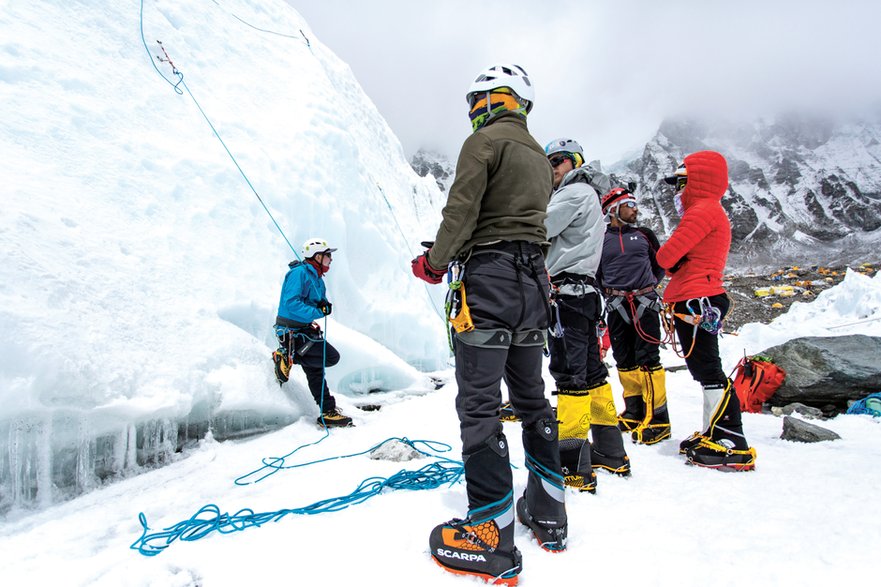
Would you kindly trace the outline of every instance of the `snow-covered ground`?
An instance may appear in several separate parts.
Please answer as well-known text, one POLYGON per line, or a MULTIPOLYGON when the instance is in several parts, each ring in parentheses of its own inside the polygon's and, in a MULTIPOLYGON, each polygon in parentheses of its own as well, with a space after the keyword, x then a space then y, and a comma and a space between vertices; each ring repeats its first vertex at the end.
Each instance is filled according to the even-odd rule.
MULTIPOLYGON (((330 498, 348 496, 365 479, 421 468, 435 459, 395 462, 358 456, 278 471, 260 482, 239 486, 234 480, 304 445, 320 441, 284 459, 287 466, 364 452, 390 438, 436 441, 453 447, 441 457, 459 458, 458 425, 453 404, 456 389, 451 370, 438 372, 450 382, 437 391, 371 396, 383 409, 369 413, 355 408, 356 400, 341 398, 342 407, 353 416, 358 427, 324 433, 315 427, 310 413, 282 430, 246 441, 205 441, 191 455, 161 469, 128 479, 0 527, 0 574, 9 584, 122 585, 217 585, 299 583, 414 585, 477 584, 441 571, 430 559, 426 540, 433 525, 465 513, 466 501, 463 483, 421 491, 391 490, 341 511, 311 515, 290 514, 275 522, 229 534, 214 533, 193 542, 177 541, 152 558, 128 548, 142 536, 138 516, 143 511, 152 533, 183 521, 210 503, 229 515, 248 507, 258 514, 300 509, 330 498)), ((601 583, 620 581, 665 585, 827 585, 867 579, 881 544, 881 505, 875 497, 881 478, 881 420, 845 414, 819 424, 840 434, 841 440, 803 445, 781 440, 782 419, 769 414, 744 414, 744 430, 759 455, 755 472, 727 473, 685 466, 675 439, 652 446, 627 445, 634 471, 630 480, 601 473, 596 495, 567 492, 570 535, 568 552, 554 556, 539 549, 520 525, 515 539, 524 556, 522 586, 571 582, 574 576, 601 583)), ((881 279, 851 273, 841 284, 821 294, 814 302, 796 306, 769 326, 747 325, 739 335, 721 339, 727 368, 741 356, 799 335, 876 333, 881 315, 881 279)), ((675 438, 683 438, 701 426, 701 391, 686 371, 675 371, 666 381, 675 438)), ((522 491, 526 481, 518 423, 504 424, 511 443, 516 491, 522 491)), ((663 363, 669 367, 682 363, 672 352, 664 352, 663 363)), ((620 399, 620 386, 613 372, 611 380, 620 399)))

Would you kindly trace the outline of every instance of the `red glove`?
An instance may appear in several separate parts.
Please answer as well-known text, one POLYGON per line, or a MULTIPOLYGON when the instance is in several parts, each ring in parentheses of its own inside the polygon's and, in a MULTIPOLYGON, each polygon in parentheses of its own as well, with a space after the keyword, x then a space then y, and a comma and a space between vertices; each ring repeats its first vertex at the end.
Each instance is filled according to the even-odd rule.
POLYGON ((440 284, 443 280, 445 271, 436 269, 431 266, 428 260, 428 251, 427 251, 411 261, 411 266, 413 274, 417 277, 431 284, 440 284))

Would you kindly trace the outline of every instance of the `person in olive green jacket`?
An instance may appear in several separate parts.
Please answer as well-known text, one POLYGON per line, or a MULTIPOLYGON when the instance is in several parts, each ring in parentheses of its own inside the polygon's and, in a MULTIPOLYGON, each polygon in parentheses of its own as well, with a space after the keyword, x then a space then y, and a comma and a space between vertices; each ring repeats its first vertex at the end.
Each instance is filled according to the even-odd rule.
POLYGON ((458 392, 455 405, 459 416, 469 515, 438 525, 429 536, 432 556, 444 569, 493 580, 514 581, 521 568, 521 555, 514 545, 513 511, 546 551, 562 551, 566 548, 567 524, 559 451, 557 422, 545 396, 542 369, 543 349, 550 316, 548 301, 549 283, 541 247, 547 244, 545 218, 554 175, 544 152, 527 130, 526 118, 535 96, 527 73, 515 64, 489 67, 478 76, 467 94, 474 133, 465 141, 458 159, 456 174, 434 243, 427 252, 411 262, 414 275, 431 283, 440 283, 447 267, 461 281, 472 324, 457 327, 454 339, 458 392), (506 383, 513 408, 522 421, 522 439, 529 473, 525 491, 515 504, 507 441, 499 421, 502 378, 506 383))

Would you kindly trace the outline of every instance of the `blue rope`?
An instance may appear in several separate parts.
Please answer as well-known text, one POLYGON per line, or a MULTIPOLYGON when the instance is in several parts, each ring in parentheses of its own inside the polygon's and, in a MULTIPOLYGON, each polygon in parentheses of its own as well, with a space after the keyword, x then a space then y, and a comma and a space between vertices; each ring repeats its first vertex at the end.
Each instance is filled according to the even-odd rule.
POLYGON ((367 454, 392 441, 399 441, 408 445, 424 456, 435 457, 453 463, 460 462, 426 452, 416 447, 417 443, 436 453, 448 452, 453 449, 448 444, 435 441, 423 440, 410 440, 406 438, 390 438, 366 450, 351 454, 324 458, 303 463, 286 465, 284 460, 306 447, 318 444, 328 436, 327 427, 325 427, 325 436, 312 443, 305 444, 280 457, 266 457, 262 459, 262 466, 235 479, 235 484, 242 486, 255 484, 272 475, 282 470, 299 468, 329 461, 346 459, 367 454), (252 481, 252 477, 260 476, 252 481))
MULTIPOLYGON (((156 556, 177 540, 194 541, 208 536, 215 532, 227 534, 253 527, 259 527, 269 522, 277 522, 289 515, 311 515, 340 511, 354 505, 362 503, 388 489, 428 490, 458 482, 464 474, 464 464, 444 457, 438 457, 442 459, 415 470, 402 470, 387 478, 371 477, 362 481, 355 490, 348 495, 321 500, 310 505, 271 512, 255 513, 251 508, 243 508, 234 514, 222 513, 217 505, 211 504, 202 507, 190 518, 159 531, 151 532, 143 511, 138 516, 142 529, 142 535, 129 547, 145 556, 156 556)), ((406 443, 422 454, 428 454, 416 448, 415 443, 443 445, 426 441, 410 441, 405 438, 390 438, 376 446, 395 440, 406 443)), ((367 451, 344 457, 336 457, 295 465, 301 467, 338 458, 346 458, 363 454, 367 451)))
POLYGON ((284 232, 239 164, 236 159, 199 103, 184 81, 184 75, 168 60, 174 74, 178 79, 177 83, 171 82, 157 67, 147 45, 144 34, 143 17, 143 10, 144 0, 140 2, 140 32, 143 44, 154 68, 165 81, 172 85, 176 93, 181 94, 180 85, 184 88, 191 98, 215 135, 254 194, 291 250, 298 260, 303 260, 290 242, 284 232))
POLYGON ((846 414, 866 414, 875 417, 881 417, 881 392, 877 393, 873 393, 857 401, 847 410, 846 414))
MULTIPOLYGON (((401 237, 411 256, 412 257, 416 257, 412 250, 406 237, 397 219, 392 206, 383 189, 380 183, 371 176, 370 177, 378 189, 381 196, 389 210, 391 216, 401 237)), ((423 283, 423 287, 429 300, 430 304, 442 321, 446 324, 447 320, 446 316, 436 305, 428 289, 428 285, 423 283)))
POLYGON ((257 31, 276 35, 292 39, 303 40, 311 52, 311 45, 308 39, 301 29, 300 32, 301 36, 287 34, 261 28, 254 25, 241 18, 234 13, 226 10, 215 0, 211 1, 222 10, 230 15, 237 20, 249 27, 257 31))

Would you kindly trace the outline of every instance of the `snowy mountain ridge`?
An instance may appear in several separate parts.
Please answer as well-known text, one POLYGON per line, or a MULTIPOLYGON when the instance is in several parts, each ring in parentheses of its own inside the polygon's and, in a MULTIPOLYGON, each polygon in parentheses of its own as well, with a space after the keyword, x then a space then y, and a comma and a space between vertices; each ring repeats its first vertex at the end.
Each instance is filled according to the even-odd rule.
POLYGON ((853 122, 791 115, 745 123, 666 120, 638 159, 619 163, 612 167, 623 177, 638 181, 641 201, 641 222, 656 230, 663 237, 669 235, 677 220, 672 200, 672 190, 661 181, 688 153, 708 149, 720 151, 728 161, 730 185, 723 202, 732 223, 733 238, 730 265, 734 269, 791 262, 822 264, 854 261, 876 253, 881 231, 881 124, 867 120, 853 122))

